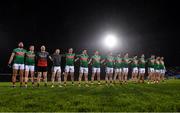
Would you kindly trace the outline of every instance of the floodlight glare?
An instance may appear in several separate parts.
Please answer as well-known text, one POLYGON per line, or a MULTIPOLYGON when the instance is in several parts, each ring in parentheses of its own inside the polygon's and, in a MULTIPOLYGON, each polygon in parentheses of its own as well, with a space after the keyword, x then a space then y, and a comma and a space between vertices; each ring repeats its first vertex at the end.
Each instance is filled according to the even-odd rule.
POLYGON ((116 46, 117 42, 117 37, 116 36, 112 34, 108 34, 105 38, 104 40, 104 44, 111 49, 116 46))

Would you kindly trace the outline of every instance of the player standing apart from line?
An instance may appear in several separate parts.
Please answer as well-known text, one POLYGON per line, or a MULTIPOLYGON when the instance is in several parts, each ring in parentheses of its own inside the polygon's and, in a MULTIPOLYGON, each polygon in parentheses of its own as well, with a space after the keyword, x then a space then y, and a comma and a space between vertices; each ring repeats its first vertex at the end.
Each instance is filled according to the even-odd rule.
POLYGON ((124 56, 124 58, 122 60, 122 64, 123 68, 122 73, 123 79, 123 83, 127 84, 128 72, 129 71, 128 66, 130 62, 130 59, 127 52, 124 56))
POLYGON ((115 57, 115 61, 114 68, 115 68, 114 73, 115 71, 114 76, 114 84, 116 81, 116 79, 118 75, 118 79, 121 84, 122 82, 122 61, 121 54, 119 54, 115 57))
POLYGON ((27 85, 29 73, 30 71, 32 85, 34 88, 34 77, 35 63, 35 58, 34 47, 32 44, 29 48, 29 50, 30 51, 26 52, 25 59, 25 87, 27 87, 27 85))
POLYGON ((160 81, 160 57, 156 57, 155 64, 154 68, 155 66, 155 82, 153 83, 159 83, 160 81))
POLYGON ((132 73, 132 78, 131 78, 133 82, 137 83, 138 81, 137 77, 138 75, 138 63, 137 56, 133 56, 135 57, 133 58, 131 63, 132 73))
POLYGON ((94 53, 94 54, 91 58, 89 62, 89 64, 92 63, 92 73, 91 80, 91 84, 93 84, 95 75, 97 74, 97 78, 99 86, 101 84, 100 81, 100 71, 101 57, 99 54, 100 53, 96 50, 94 53))
POLYGON ((69 72, 71 76, 72 85, 74 85, 74 67, 75 53, 73 53, 73 49, 71 48, 67 51, 69 52, 65 54, 66 60, 65 72, 64 77, 64 84, 66 87, 67 76, 68 78, 69 72))
POLYGON ((56 49, 53 55, 51 55, 52 60, 53 64, 52 71, 52 75, 51 79, 52 85, 51 87, 54 87, 54 82, 57 77, 57 79, 59 87, 62 87, 61 82, 61 61, 62 55, 60 55, 60 49, 56 49))
POLYGON ((110 81, 110 85, 112 85, 113 81, 112 82, 113 73, 114 61, 114 57, 112 56, 112 52, 108 52, 110 53, 106 56, 105 60, 106 66, 106 74, 105 78, 106 84, 107 86, 109 81, 110 81))
POLYGON ((139 60, 139 78, 138 76, 139 80, 138 82, 140 83, 144 83, 145 69, 145 65, 146 63, 144 54, 142 54, 140 59, 139 60))
POLYGON ((23 49, 23 42, 21 42, 18 44, 18 48, 15 48, 12 53, 8 63, 8 66, 10 66, 13 60, 13 68, 12 81, 13 87, 17 86, 15 85, 16 81, 16 77, 19 69, 20 79, 20 87, 22 87, 23 83, 24 66, 24 59, 26 51, 27 50, 23 49))
POLYGON ((164 78, 166 70, 164 62, 164 57, 161 57, 160 60, 160 77, 163 82, 164 82, 164 78))
POLYGON ((36 58, 37 56, 37 68, 38 74, 37 83, 38 81, 37 86, 39 87, 40 86, 41 76, 43 75, 44 82, 44 86, 47 86, 47 78, 48 66, 47 68, 48 64, 48 59, 51 59, 51 57, 50 57, 48 52, 46 52, 46 49, 44 45, 42 46, 41 47, 41 51, 37 53, 36 58))
POLYGON ((85 84, 86 82, 85 86, 88 87, 88 59, 89 57, 87 53, 87 52, 86 48, 85 50, 83 50, 82 54, 77 56, 79 57, 75 60, 78 60, 79 58, 80 62, 80 66, 79 77, 78 81, 79 79, 79 86, 81 86, 81 80, 84 73, 85 80, 85 84))
POLYGON ((156 56, 152 55, 151 56, 148 60, 148 85, 149 83, 153 83, 153 81, 155 80, 155 76, 154 72, 155 74, 154 69, 155 57, 156 56))

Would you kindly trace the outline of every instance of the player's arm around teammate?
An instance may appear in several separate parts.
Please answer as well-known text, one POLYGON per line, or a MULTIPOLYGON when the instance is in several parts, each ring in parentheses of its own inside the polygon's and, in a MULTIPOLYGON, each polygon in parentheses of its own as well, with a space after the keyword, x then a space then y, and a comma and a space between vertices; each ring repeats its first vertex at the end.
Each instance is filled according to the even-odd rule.
POLYGON ((145 63, 146 63, 144 54, 142 54, 140 59, 139 60, 139 75, 138 80, 139 78, 138 82, 140 83, 144 83, 145 69, 145 63))
POLYGON ((93 84, 95 75, 97 74, 97 76, 98 84, 102 84, 100 82, 100 70, 101 72, 100 68, 101 60, 101 56, 99 55, 99 51, 96 50, 94 53, 94 54, 91 58, 90 62, 88 63, 92 63, 92 73, 91 80, 91 84, 93 84))
POLYGON ((127 79, 129 70, 128 65, 129 67, 130 59, 128 53, 126 53, 123 58, 123 65, 122 63, 123 67, 122 73, 123 79, 123 83, 127 84, 127 79))
POLYGON ((138 75, 138 63, 137 56, 135 56, 132 60, 131 66, 132 68, 132 78, 131 78, 133 82, 137 83, 138 81, 137 77, 138 75))
POLYGON ((81 82, 83 74, 84 74, 85 83, 87 83, 84 85, 88 87, 88 61, 89 57, 87 53, 87 50, 85 49, 81 52, 83 53, 79 56, 80 64, 79 79, 78 77, 79 83, 79 87, 81 84, 81 82))
POLYGON ((32 85, 34 88, 34 78, 35 64, 35 58, 34 47, 32 44, 29 48, 29 50, 30 51, 26 52, 25 59, 25 87, 27 87, 27 85, 29 73, 30 71, 32 85))
POLYGON ((37 81, 38 83, 37 84, 38 88, 40 85, 41 77, 43 74, 44 86, 47 86, 47 79, 48 65, 48 59, 51 59, 51 57, 50 57, 48 52, 46 52, 46 48, 43 44, 40 49, 40 53, 39 51, 36 56, 37 58, 37 68, 38 74, 37 81))
POLYGON ((106 56, 106 62, 105 60, 106 64, 106 74, 105 78, 106 84, 107 86, 109 81, 110 81, 110 85, 112 85, 113 81, 112 77, 113 79, 113 75, 114 67, 113 69, 114 65, 114 57, 112 56, 112 52, 108 52, 110 53, 106 56))
POLYGON ((67 78, 70 72, 71 77, 72 85, 74 85, 74 67, 75 53, 73 53, 73 48, 69 48, 68 50, 68 54, 67 52, 65 56, 66 58, 66 63, 64 77, 64 86, 66 86, 67 78))
POLYGON ((120 52, 115 58, 115 62, 114 69, 115 67, 114 72, 115 72, 114 75, 114 79, 113 77, 114 80, 114 84, 118 75, 119 84, 120 83, 122 82, 122 60, 120 52))
POLYGON ((62 55, 60 53, 60 49, 56 49, 52 56, 51 57, 52 63, 53 61, 52 74, 51 78, 52 86, 50 87, 54 87, 54 83, 57 77, 57 79, 59 87, 62 87, 61 82, 61 61, 62 55))

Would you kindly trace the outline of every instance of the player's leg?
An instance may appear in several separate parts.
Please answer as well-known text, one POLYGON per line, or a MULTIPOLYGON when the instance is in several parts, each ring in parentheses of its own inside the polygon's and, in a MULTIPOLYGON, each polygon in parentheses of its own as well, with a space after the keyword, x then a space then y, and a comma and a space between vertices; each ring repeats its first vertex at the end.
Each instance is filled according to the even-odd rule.
POLYGON ((113 76, 113 68, 110 68, 109 78, 111 85, 113 82, 113 78, 112 80, 113 76))
POLYGON ((102 84, 100 82, 100 68, 97 68, 97 72, 96 70, 97 74, 97 76, 98 84, 102 84))
POLYGON ((165 77, 165 69, 163 69, 162 72, 162 80, 164 83, 165 77))
POLYGON ((48 87, 47 86, 47 71, 44 71, 43 74, 44 82, 44 86, 48 87))
POLYGON ((125 85, 127 82, 128 72, 128 68, 125 68, 125 85))
POLYGON ((142 71, 142 83, 144 83, 145 70, 145 68, 143 68, 142 71))
POLYGON ((61 85, 61 67, 58 67, 57 74, 57 78, 59 86, 59 87, 63 87, 61 85))
POLYGON ((113 79, 115 84, 116 80, 116 79, 118 75, 119 71, 119 69, 115 69, 114 76, 114 77, 113 79))
POLYGON ((88 68, 84 68, 83 71, 84 71, 84 75, 85 79, 86 87, 88 87, 88 68))
POLYGON ((42 71, 41 67, 38 67, 38 71, 37 84, 38 88, 40 85, 42 75, 42 71))
POLYGON ((131 80, 134 81, 135 71, 135 67, 134 69, 133 67, 132 72, 131 80))
POLYGON ((71 66, 70 69, 70 73, 71 77, 72 85, 74 85, 74 66, 71 66))
POLYGON ((29 69, 30 71, 29 67, 30 68, 27 64, 25 67, 25 80, 24 78, 25 83, 25 87, 27 87, 28 78, 29 74, 29 69))
POLYGON ((78 77, 79 83, 79 87, 81 84, 81 82, 83 74, 83 69, 84 68, 80 67, 79 78, 78 77))
POLYGON ((13 68, 12 81, 13 87, 17 86, 15 85, 16 81, 16 78, 19 66, 18 68, 17 64, 15 64, 14 63, 13 68))
POLYGON ((20 72, 19 70, 20 78, 20 85, 22 88, 23 83, 24 71, 24 64, 21 64, 20 67, 20 72))
POLYGON ((32 85, 34 88, 34 69, 35 71, 34 66, 30 66, 30 70, 31 78, 32 85))
POLYGON ((119 83, 121 84, 123 79, 122 78, 122 69, 120 67, 119 71, 118 76, 119 83))
POLYGON ((93 67, 92 70, 91 80, 91 84, 93 84, 95 75, 97 72, 96 68, 93 67))
POLYGON ((152 77, 150 76, 152 76, 151 71, 151 69, 149 67, 148 70, 147 83, 149 84, 152 77))
POLYGON ((67 79, 70 69, 70 67, 68 66, 65 67, 64 80, 64 85, 66 86, 67 79))
POLYGON ((107 66, 106 69, 106 73, 105 77, 106 85, 108 84, 108 79, 109 75, 110 71, 109 73, 110 70, 107 66))
POLYGON ((52 83, 51 87, 54 87, 55 75, 57 72, 57 67, 53 66, 55 67, 52 67, 52 71, 51 82, 52 83))

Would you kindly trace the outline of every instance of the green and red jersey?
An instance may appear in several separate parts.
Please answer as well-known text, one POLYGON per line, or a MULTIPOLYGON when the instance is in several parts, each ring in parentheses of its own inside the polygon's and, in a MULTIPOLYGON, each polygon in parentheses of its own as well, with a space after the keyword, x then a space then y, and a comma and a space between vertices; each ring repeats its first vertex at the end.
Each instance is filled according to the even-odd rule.
POLYGON ((107 68, 108 67, 113 68, 114 66, 114 57, 112 56, 106 56, 105 59, 107 68))
POLYGON ((22 48, 15 48, 13 51, 13 52, 15 55, 14 59, 14 63, 19 64, 24 64, 24 61, 26 50, 22 48))
POLYGON ((83 67, 88 67, 88 60, 89 56, 86 54, 82 54, 78 56, 80 60, 80 66, 83 67))
POLYGON ((65 54, 66 60, 66 65, 70 66, 74 66, 75 53, 67 53, 65 54))
POLYGON ((35 65, 35 53, 31 51, 27 51, 29 52, 26 52, 25 63, 27 65, 35 65))
POLYGON ((94 55, 91 57, 92 61, 92 67, 99 68, 100 68, 100 66, 101 62, 100 64, 101 56, 99 55, 94 55))
POLYGON ((118 57, 113 58, 115 59, 115 62, 114 67, 118 69, 121 68, 122 68, 122 58, 118 57))

